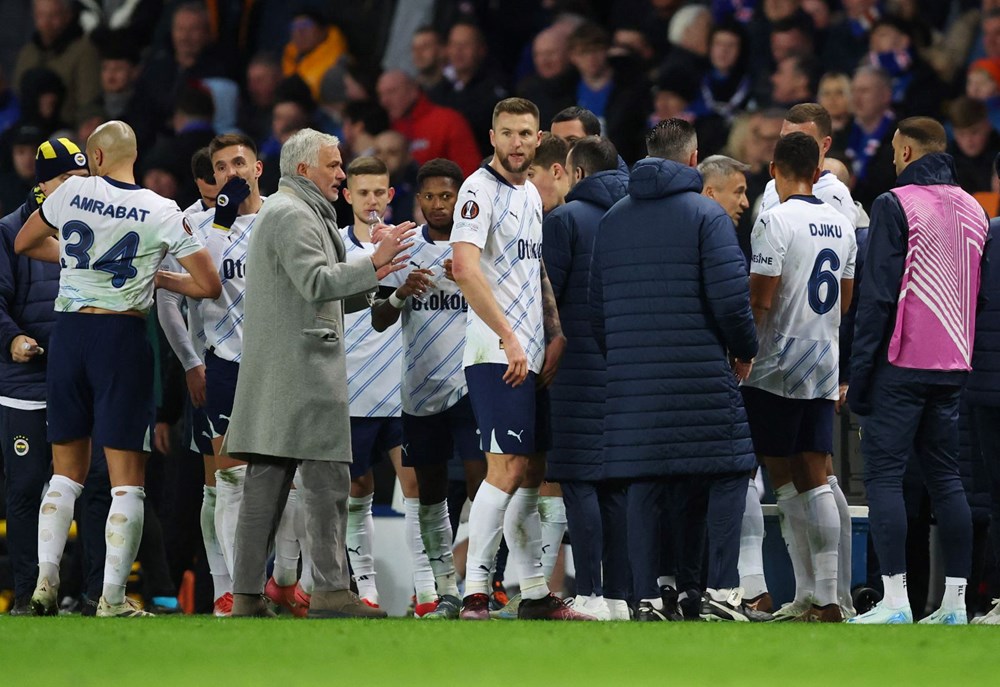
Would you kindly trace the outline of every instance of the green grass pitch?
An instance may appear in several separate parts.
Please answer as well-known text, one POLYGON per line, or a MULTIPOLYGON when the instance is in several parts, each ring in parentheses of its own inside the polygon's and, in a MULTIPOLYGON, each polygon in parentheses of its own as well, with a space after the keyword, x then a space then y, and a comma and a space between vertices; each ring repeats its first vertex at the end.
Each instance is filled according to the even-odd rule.
POLYGON ((512 687, 531 685, 878 685, 999 685, 996 660, 1000 628, 986 626, 952 627, 897 626, 881 627, 699 623, 630 623, 424 622, 412 620, 362 621, 251 620, 175 616, 149 619, 37 618, 0 618, 0 684, 9 687, 200 685, 227 687, 326 685, 367 687, 371 685, 505 685, 512 687))

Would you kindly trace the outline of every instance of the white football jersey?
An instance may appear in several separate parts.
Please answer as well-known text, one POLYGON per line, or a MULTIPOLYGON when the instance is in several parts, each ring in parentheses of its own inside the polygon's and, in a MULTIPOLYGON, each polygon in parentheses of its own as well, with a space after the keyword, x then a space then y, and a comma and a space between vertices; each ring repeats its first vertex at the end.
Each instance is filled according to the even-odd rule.
POLYGON ((200 199, 195 201, 190 205, 183 210, 184 214, 189 216, 201 213, 209 209, 205 205, 203 201, 199 198, 200 199))
POLYGON ((220 296, 213 300, 205 299, 198 302, 199 319, 204 332, 205 346, 218 357, 229 361, 240 362, 242 353, 242 333, 245 308, 246 268, 250 238, 257 214, 239 215, 229 230, 212 226, 216 210, 210 209, 190 216, 196 234, 208 250, 219 272, 222 288, 220 296))
POLYGON ((753 229, 751 239, 751 274, 781 277, 770 309, 759 330, 759 351, 746 384, 786 398, 810 399, 823 398, 835 400, 838 396, 840 302, 840 279, 853 279, 857 249, 854 227, 836 210, 815 197, 796 195, 761 215, 753 229))
MULTIPOLYGON (((482 250, 480 265, 486 279, 491 286, 494 298, 506 317, 526 354, 530 371, 540 372, 544 357, 545 342, 544 338, 540 272, 542 252, 542 203, 536 188, 530 181, 521 186, 512 185, 488 166, 479 169, 465 180, 460 190, 454 216, 452 243, 465 242, 475 245, 482 250)), ((480 363, 509 364, 498 335, 469 307, 464 367, 480 363)))
MULTIPOLYGON (((838 211, 851 222, 853 228, 860 226, 868 226, 859 224, 858 206, 856 206, 848 188, 830 171, 824 170, 817 181, 813 186, 813 195, 829 205, 838 211)), ((779 198, 775 186, 774 179, 770 179, 765 188, 760 205, 760 214, 775 207, 779 204, 779 198)))
POLYGON ((105 177, 73 177, 67 179, 45 202, 40 211, 43 220, 57 230, 60 247, 60 283, 55 305, 56 311, 73 312, 85 307, 94 307, 120 312, 131 310, 147 312, 153 304, 155 274, 167 253, 183 258, 201 249, 201 245, 184 222, 184 215, 174 201, 164 198, 149 190, 105 177))
MULTIPOLYGON (((344 343, 346 354, 350 415, 354 417, 399 417, 401 409, 402 344, 401 328, 398 322, 383 332, 377 332, 372 325, 370 308, 352 313, 344 313, 344 343)), ((376 250, 372 243, 359 241, 353 231, 353 226, 349 226, 340 232, 346 249, 347 262, 369 257, 376 250)))
POLYGON ((389 275, 383 283, 397 288, 403 284, 412 270, 418 268, 432 269, 433 274, 430 278, 433 286, 420 300, 412 296, 407 298, 401 313, 402 337, 404 354, 402 380, 402 408, 407 414, 421 416, 431 415, 442 412, 457 403, 468 391, 463 368, 468 305, 457 284, 445 277, 443 261, 452 257, 451 243, 444 241, 435 242, 429 237, 426 224, 410 250, 410 265, 405 269, 389 275))

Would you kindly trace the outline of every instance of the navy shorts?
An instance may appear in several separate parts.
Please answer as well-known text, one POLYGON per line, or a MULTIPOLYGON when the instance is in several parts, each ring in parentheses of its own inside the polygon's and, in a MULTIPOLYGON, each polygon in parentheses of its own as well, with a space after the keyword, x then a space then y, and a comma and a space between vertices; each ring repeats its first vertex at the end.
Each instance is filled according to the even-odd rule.
POLYGON ((462 460, 484 460, 485 456, 480 447, 475 418, 468 393, 453 406, 439 413, 426 416, 416 416, 402 413, 404 443, 402 447, 402 465, 409 467, 415 467, 447 463, 455 454, 462 460))
POLYGON ((401 446, 403 435, 401 417, 350 417, 351 428, 352 462, 350 472, 352 480, 362 477, 391 449, 401 446))
POLYGON ((233 407, 239 371, 239 363, 219 358, 210 351, 205 354, 206 378, 206 401, 204 410, 211 428, 213 438, 224 436, 228 428, 233 407))
POLYGON ((503 377, 508 365, 493 363, 481 363, 465 368, 470 398, 479 430, 482 450, 489 453, 502 454, 526 455, 547 451, 551 445, 551 434, 549 422, 549 397, 547 391, 536 391, 536 374, 530 371, 524 382, 516 388, 504 382, 503 377))
POLYGON ((155 420, 154 363, 146 332, 147 322, 141 317, 122 315, 58 312, 51 337, 47 371, 48 440, 58 444, 90 436, 94 445, 115 449, 148 452, 151 447, 152 428, 155 420))
POLYGON ((212 428, 207 416, 204 408, 197 408, 191 407, 191 430, 192 436, 191 449, 203 455, 213 456, 214 452, 211 441, 212 437, 212 428))
POLYGON ((755 451, 758 455, 783 458, 804 452, 833 453, 833 431, 834 401, 827 399, 790 399, 753 387, 741 386, 755 451))

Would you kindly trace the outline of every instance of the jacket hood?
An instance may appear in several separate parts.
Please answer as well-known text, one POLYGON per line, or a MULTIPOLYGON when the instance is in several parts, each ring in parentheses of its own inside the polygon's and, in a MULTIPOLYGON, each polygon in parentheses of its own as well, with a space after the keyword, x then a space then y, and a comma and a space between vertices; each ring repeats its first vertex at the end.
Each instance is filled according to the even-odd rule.
POLYGON ((703 186, 703 178, 696 169, 682 165, 676 162, 659 158, 646 158, 636 163, 633 167, 629 179, 628 192, 631 197, 638 199, 655 199, 692 191, 699 194, 703 186))
POLYGON ((952 156, 946 153, 931 153, 910 164, 897 178, 896 187, 914 184, 917 185, 936 185, 941 184, 958 185, 957 174, 952 156))
POLYGON ((608 170, 593 174, 585 178, 573 187, 566 197, 566 203, 575 200, 587 201, 607 210, 628 193, 629 174, 620 170, 608 170))

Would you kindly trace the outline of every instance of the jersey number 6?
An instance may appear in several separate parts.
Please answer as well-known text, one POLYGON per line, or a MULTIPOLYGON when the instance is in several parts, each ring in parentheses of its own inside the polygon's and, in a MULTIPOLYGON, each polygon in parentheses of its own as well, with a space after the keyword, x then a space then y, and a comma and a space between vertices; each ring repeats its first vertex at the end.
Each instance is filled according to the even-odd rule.
POLYGON ((835 275, 831 270, 838 270, 841 263, 838 255, 833 249, 825 248, 818 253, 808 283, 808 299, 810 307, 818 314, 822 315, 830 311, 838 300, 839 292, 839 283, 835 275), (821 294, 821 288, 824 283, 827 287, 825 294, 821 294), (824 269, 826 263, 829 263, 829 269, 824 269))
MULTIPOLYGON (((110 273, 112 277, 111 283, 114 288, 122 288, 129 279, 137 276, 137 271, 132 264, 137 255, 140 239, 136 232, 128 232, 98 259, 94 264, 93 269, 110 273)), ((80 220, 71 220, 62 227, 62 236, 65 242, 65 253, 76 260, 75 269, 90 269, 90 257, 89 252, 94 243, 94 233, 90 226, 80 220), (74 235, 80 236, 76 243, 69 243, 74 235)), ((62 267, 67 268, 65 259, 62 259, 62 267)))

